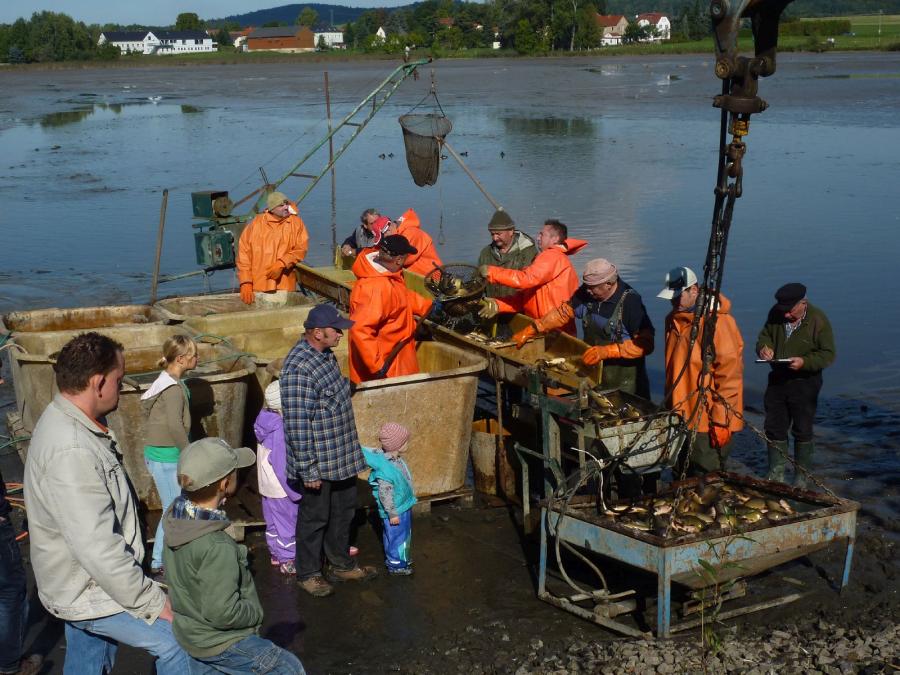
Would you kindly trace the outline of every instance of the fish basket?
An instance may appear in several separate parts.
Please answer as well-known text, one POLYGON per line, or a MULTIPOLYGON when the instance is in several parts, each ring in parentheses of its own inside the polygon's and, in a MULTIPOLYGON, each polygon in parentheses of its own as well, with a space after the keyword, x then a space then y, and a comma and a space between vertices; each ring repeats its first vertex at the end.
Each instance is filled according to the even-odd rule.
POLYGON ((420 187, 434 185, 437 181, 440 166, 441 148, 444 137, 452 130, 452 122, 442 114, 411 114, 402 115, 399 119, 402 128, 407 164, 415 184, 420 187))

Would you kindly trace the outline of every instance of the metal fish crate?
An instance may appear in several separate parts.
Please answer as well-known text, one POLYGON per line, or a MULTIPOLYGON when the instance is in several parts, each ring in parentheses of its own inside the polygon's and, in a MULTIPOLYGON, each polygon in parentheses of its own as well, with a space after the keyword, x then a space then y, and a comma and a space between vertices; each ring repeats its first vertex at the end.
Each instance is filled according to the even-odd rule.
MULTIPOLYGON (((737 487, 747 487, 796 504, 795 514, 776 522, 761 521, 730 531, 715 527, 695 533, 664 537, 628 527, 598 512, 594 503, 565 506, 551 501, 542 509, 540 570, 538 595, 543 600, 619 632, 631 635, 641 634, 636 628, 615 619, 617 614, 634 609, 608 601, 609 595, 563 597, 547 590, 548 543, 556 537, 582 549, 646 571, 657 576, 657 612, 655 633, 663 637, 696 625, 694 621, 673 626, 671 622, 671 595, 673 582, 695 590, 708 585, 699 571, 702 561, 717 570, 719 583, 738 577, 748 577, 841 541, 847 543, 840 588, 848 583, 855 538, 858 503, 824 494, 800 490, 783 484, 725 472, 705 476, 706 485, 714 481, 737 487), (583 607, 584 601, 597 600, 593 608, 583 607)), ((724 619, 799 599, 797 594, 786 596, 779 602, 765 602, 718 615, 724 619)), ((673 484, 673 491, 699 485, 700 478, 673 484)))

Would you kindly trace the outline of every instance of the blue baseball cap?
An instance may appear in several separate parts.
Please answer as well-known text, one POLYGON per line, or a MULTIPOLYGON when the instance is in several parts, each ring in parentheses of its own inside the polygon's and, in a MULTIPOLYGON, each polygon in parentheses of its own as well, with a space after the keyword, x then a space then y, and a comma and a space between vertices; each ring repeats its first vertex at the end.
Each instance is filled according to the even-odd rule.
POLYGON ((350 328, 355 323, 351 320, 342 316, 333 305, 327 304, 321 304, 314 307, 309 313, 307 318, 304 323, 304 328, 309 329, 329 327, 342 330, 350 328))

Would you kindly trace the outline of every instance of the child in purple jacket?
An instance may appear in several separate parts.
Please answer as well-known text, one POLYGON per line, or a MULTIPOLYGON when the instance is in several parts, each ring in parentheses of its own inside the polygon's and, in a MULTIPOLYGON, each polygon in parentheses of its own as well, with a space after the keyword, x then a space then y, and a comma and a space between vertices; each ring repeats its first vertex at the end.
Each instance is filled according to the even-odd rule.
POLYGON ((266 539, 273 566, 278 566, 284 575, 296 574, 295 558, 296 554, 295 537, 301 495, 291 489, 286 480, 286 446, 283 424, 279 381, 275 380, 265 389, 265 406, 258 416, 254 425, 255 434, 259 443, 257 460, 259 492, 261 496, 263 513, 266 524, 266 539))

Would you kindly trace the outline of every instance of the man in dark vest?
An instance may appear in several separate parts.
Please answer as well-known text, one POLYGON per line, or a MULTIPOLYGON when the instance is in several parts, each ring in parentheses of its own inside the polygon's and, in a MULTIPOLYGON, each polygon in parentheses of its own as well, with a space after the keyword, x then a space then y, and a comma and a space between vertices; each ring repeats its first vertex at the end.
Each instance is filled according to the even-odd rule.
POLYGON ((649 399, 650 394, 645 359, 654 350, 654 329, 639 294, 629 285, 619 278, 616 266, 601 257, 587 263, 583 276, 583 283, 568 302, 562 304, 514 336, 519 348, 536 335, 565 325, 574 318, 581 321, 585 342, 593 346, 582 356, 584 364, 591 366, 603 361, 601 387, 611 389, 617 389, 649 399))
POLYGON ((790 283, 779 288, 775 295, 776 303, 771 309, 767 320, 758 337, 756 348, 759 358, 772 362, 764 399, 765 415, 765 433, 770 442, 768 447, 770 480, 784 481, 785 459, 789 450, 788 433, 790 429, 794 438, 794 454, 796 466, 794 485, 805 488, 814 453, 813 426, 819 392, 822 386, 822 370, 833 363, 836 354, 833 331, 828 319, 822 310, 809 303, 806 297, 807 288, 801 283, 790 283))

